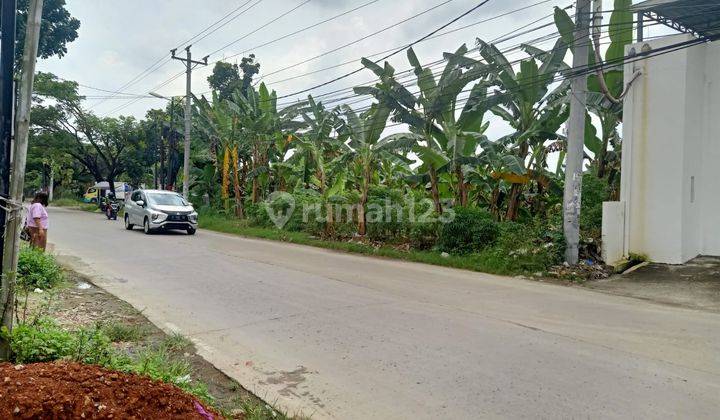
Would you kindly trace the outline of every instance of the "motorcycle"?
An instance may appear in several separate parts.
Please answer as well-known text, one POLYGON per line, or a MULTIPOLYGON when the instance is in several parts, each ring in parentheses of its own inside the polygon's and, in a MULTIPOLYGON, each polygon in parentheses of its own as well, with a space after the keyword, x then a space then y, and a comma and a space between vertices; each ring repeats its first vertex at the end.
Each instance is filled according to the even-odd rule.
POLYGON ((117 220, 117 218, 120 208, 120 203, 116 201, 111 201, 105 205, 105 213, 108 220, 117 220))

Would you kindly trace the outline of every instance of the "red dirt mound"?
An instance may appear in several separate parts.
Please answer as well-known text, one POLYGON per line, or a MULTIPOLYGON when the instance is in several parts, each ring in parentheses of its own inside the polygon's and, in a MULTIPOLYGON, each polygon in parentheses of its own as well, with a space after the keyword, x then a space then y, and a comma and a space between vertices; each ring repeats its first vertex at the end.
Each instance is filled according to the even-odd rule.
POLYGON ((0 367, 0 418, 67 419, 187 419, 209 420, 221 418, 217 413, 203 406, 193 397, 173 385, 152 380, 146 377, 112 371, 95 366, 72 363, 40 363, 25 365, 2 363, 0 367))

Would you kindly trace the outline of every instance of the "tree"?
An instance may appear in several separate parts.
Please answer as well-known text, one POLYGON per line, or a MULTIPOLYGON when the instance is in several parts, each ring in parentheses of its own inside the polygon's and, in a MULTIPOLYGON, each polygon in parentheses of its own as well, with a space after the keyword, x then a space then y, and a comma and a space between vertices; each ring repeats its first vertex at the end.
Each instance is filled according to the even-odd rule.
POLYGON ((482 131, 482 119, 486 108, 482 108, 479 100, 484 91, 475 87, 471 92, 471 96, 460 117, 456 119, 455 114, 458 96, 469 83, 486 75, 488 70, 486 65, 466 57, 467 47, 463 44, 454 54, 446 54, 447 63, 437 82, 431 70, 421 66, 412 48, 407 51, 408 59, 414 68, 420 93, 417 97, 395 79, 393 68, 387 63, 382 67, 363 57, 362 64, 380 77, 380 82, 371 87, 355 87, 355 94, 370 94, 393 110, 393 120, 408 124, 411 132, 419 141, 413 149, 423 163, 417 171, 428 174, 431 195, 435 210, 438 214, 443 212, 439 191, 440 171, 452 168, 458 179, 457 202, 462 203, 466 201, 465 185, 462 172, 462 157, 473 153, 479 133, 470 134, 470 130, 482 131))
MULTIPOLYGON (((65 0, 45 0, 43 6, 43 17, 41 27, 38 53, 38 57, 45 59, 53 56, 57 56, 61 58, 67 53, 67 44, 77 39, 80 26, 80 21, 72 16, 67 10, 65 0)), ((15 56, 16 68, 19 68, 20 61, 22 57, 24 46, 24 40, 28 9, 29 5, 29 0, 18 0, 17 7, 17 22, 15 56)))
MULTIPOLYGON (((626 46, 632 43, 634 15, 630 10, 632 4, 632 0, 614 0, 614 5, 608 28, 610 44, 605 54, 604 61, 613 64, 608 71, 598 67, 597 74, 588 76, 588 105, 589 111, 596 115, 600 122, 601 126, 600 138, 586 132, 586 146, 594 155, 594 163, 597 167, 597 176, 603 178, 609 172, 613 175, 619 171, 619 154, 616 150, 620 142, 620 137, 617 128, 622 119, 622 104, 614 100, 608 100, 605 89, 613 99, 621 98, 624 94, 624 80, 623 61, 626 46), (617 166, 608 172, 608 166, 613 164, 617 166), (608 150, 611 145, 613 150, 608 150)), ((561 35, 568 43, 572 42, 574 34, 574 23, 565 10, 555 7, 555 23, 561 35)), ((602 59, 595 45, 590 45, 591 63, 602 59)), ((588 126, 592 133, 596 132, 596 128, 588 126)), ((608 181, 612 183, 614 177, 610 176, 608 181)))
POLYGON ((252 54, 247 57, 243 57, 240 65, 220 61, 215 64, 212 75, 207 78, 209 84, 213 91, 217 91, 219 100, 230 99, 233 93, 239 89, 246 98, 254 76, 259 73, 260 64, 255 62, 255 56, 252 54), (242 77, 239 75, 242 70, 242 77))
POLYGON ((220 61, 215 64, 212 74, 207 79, 208 82, 212 90, 217 93, 217 98, 220 100, 229 99, 234 91, 242 87, 242 81, 239 74, 239 68, 237 64, 232 64, 220 61))
POLYGON ((395 153, 402 150, 407 151, 416 143, 416 139, 407 136, 403 134, 396 134, 380 139, 385 127, 391 111, 385 104, 373 104, 368 111, 358 115, 347 105, 342 106, 347 120, 350 141, 347 145, 350 149, 349 154, 360 168, 361 178, 359 185, 360 199, 358 207, 358 233, 364 236, 366 232, 366 208, 370 186, 377 170, 383 158, 393 158, 397 160, 408 160, 403 156, 395 153))
MULTIPOLYGON (((542 171, 546 152, 545 141, 558 138, 557 131, 567 118, 567 107, 562 103, 557 103, 552 100, 565 96, 569 83, 565 81, 551 91, 550 88, 557 73, 567 68, 564 60, 568 46, 563 39, 559 39, 551 51, 546 52, 524 44, 523 48, 529 57, 520 62, 517 73, 507 58, 493 45, 478 39, 477 43, 481 55, 492 68, 490 83, 501 90, 494 94, 502 100, 490 108, 493 113, 506 121, 516 131, 510 135, 514 142, 515 155, 523 165, 522 172, 534 165, 542 171)), ((505 218, 510 221, 518 218, 523 189, 529 181, 526 177, 513 179, 509 196, 505 218)))
POLYGON ((35 88, 35 101, 37 105, 33 109, 33 127, 39 133, 53 133, 70 140, 72 146, 67 152, 84 165, 97 181, 108 180, 111 189, 114 189, 114 180, 127 169, 129 162, 128 151, 133 147, 142 148, 139 142, 141 138, 136 121, 132 117, 108 118, 99 118, 83 109, 81 105, 82 97, 77 93, 78 83, 70 81, 60 81, 51 73, 37 73, 35 88), (51 98, 53 103, 47 105, 44 98, 51 98))

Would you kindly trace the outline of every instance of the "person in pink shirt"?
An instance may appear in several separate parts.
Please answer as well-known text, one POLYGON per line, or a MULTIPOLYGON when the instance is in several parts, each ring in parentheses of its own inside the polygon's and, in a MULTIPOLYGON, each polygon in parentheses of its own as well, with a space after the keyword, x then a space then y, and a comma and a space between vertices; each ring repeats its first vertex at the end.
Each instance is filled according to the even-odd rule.
POLYGON ((48 194, 44 192, 38 192, 32 202, 29 208, 28 215, 26 223, 30 231, 31 239, 30 241, 31 245, 44 251, 46 248, 47 242, 48 218, 48 214, 46 208, 48 205, 48 194))

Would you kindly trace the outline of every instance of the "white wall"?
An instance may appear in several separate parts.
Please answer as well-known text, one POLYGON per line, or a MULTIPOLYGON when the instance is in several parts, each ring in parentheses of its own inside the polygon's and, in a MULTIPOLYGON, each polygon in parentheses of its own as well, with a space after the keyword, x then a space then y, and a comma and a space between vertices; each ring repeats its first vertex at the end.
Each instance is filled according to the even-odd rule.
MULTIPOLYGON (((646 255, 655 262, 681 263, 701 254, 720 255, 720 219, 716 216, 720 211, 720 178, 716 172, 720 157, 720 42, 693 47, 626 64, 625 75, 627 83, 637 69, 643 73, 635 82, 625 100, 623 126, 621 197, 625 208, 625 238, 614 238, 623 245, 625 255, 631 252, 646 255)), ((627 52, 655 49, 690 39, 689 35, 678 35, 629 46, 627 52)))

